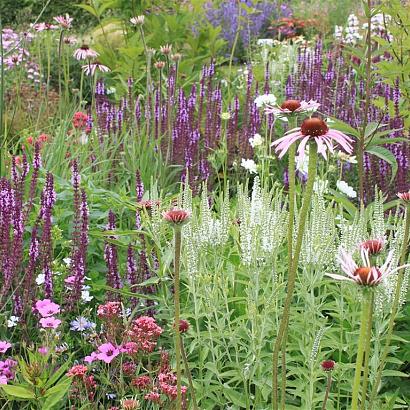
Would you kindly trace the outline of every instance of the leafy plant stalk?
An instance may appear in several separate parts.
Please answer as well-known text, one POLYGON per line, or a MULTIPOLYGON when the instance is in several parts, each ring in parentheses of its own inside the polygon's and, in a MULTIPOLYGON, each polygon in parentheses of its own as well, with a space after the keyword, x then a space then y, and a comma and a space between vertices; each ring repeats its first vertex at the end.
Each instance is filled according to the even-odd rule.
POLYGON ((317 148, 316 144, 311 144, 309 153, 308 176, 306 187, 305 196, 300 213, 298 232, 291 265, 289 268, 287 291, 282 317, 278 333, 274 346, 272 357, 272 410, 278 410, 278 362, 279 352, 281 348, 284 337, 287 331, 288 322, 290 311, 291 303, 295 286, 298 265, 306 223, 308 211, 310 207, 313 191, 313 187, 316 175, 317 157, 317 148))
MULTIPOLYGON (((404 280, 405 268, 402 268, 398 273, 393 302, 389 320, 385 345, 381 357, 377 371, 370 398, 369 408, 372 408, 377 395, 382 376, 382 373, 389 353, 389 349, 393 333, 396 316, 398 312, 400 302, 401 292, 404 280)), ((408 204, 406 212, 405 227, 403 239, 402 251, 400 259, 400 264, 401 266, 405 264, 407 257, 410 232, 410 204, 408 204)))

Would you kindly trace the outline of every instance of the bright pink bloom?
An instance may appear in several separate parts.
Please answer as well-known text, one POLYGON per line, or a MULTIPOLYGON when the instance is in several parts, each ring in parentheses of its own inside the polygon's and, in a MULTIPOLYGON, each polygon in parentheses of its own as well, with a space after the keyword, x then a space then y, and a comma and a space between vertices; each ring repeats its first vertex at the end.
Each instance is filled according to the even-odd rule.
POLYGON ((165 220, 170 223, 176 225, 182 225, 186 223, 189 219, 191 214, 189 211, 182 209, 175 208, 165 212, 164 211, 162 215, 165 220))
POLYGON ((108 319, 119 318, 121 314, 122 311, 120 302, 107 302, 106 304, 98 306, 97 313, 98 317, 102 319, 108 319))
POLYGON ((60 313, 60 306, 57 304, 48 299, 43 299, 45 300, 40 300, 36 302, 35 307, 42 317, 48 317, 60 313))
POLYGON ((160 403, 161 399, 160 394, 156 391, 152 391, 150 392, 144 396, 144 399, 150 401, 154 403, 160 403))
POLYGON ((317 143, 318 151, 327 160, 326 150, 328 149, 331 153, 334 153, 334 148, 333 143, 335 142, 341 146, 348 154, 352 153, 353 149, 351 142, 354 142, 351 138, 339 131, 330 129, 324 121, 318 118, 308 118, 303 121, 301 127, 298 131, 294 131, 277 140, 272 143, 272 146, 276 146, 276 152, 279 153, 279 158, 282 158, 287 152, 291 145, 301 140, 298 149, 298 155, 301 161, 303 160, 305 153, 305 148, 309 141, 313 141, 317 143))
POLYGON ((40 319, 40 323, 43 328, 50 328, 55 329, 61 324, 61 320, 54 318, 56 317, 50 316, 52 317, 42 317, 44 318, 40 319))
POLYGON ((342 271, 347 275, 345 276, 334 274, 325 274, 334 279, 353 282, 360 285, 369 286, 374 286, 379 284, 392 274, 402 268, 409 266, 410 265, 404 265, 393 269, 393 260, 394 252, 390 251, 384 264, 380 267, 376 267, 371 265, 369 257, 369 252, 367 249, 361 248, 361 257, 363 264, 358 266, 351 255, 346 252, 342 249, 338 260, 340 262, 342 271))
POLYGON ((4 341, 0 341, 0 353, 6 353, 6 351, 10 348, 11 348, 12 345, 8 342, 4 341))
POLYGON ((135 342, 128 342, 124 344, 121 349, 121 352, 131 355, 138 353, 138 344, 135 342))
POLYGON ((115 346, 111 343, 107 343, 100 345, 98 348, 97 357, 98 359, 103 361, 106 363, 111 363, 111 362, 114 358, 120 354, 120 350, 115 346))
POLYGON ((149 352, 153 351, 157 343, 157 339, 163 331, 161 327, 157 325, 154 318, 146 316, 142 316, 132 322, 128 335, 132 340, 132 341, 137 343, 139 349, 149 352))
POLYGON ((72 123, 73 123, 74 128, 78 129, 82 129, 85 128, 87 124, 88 116, 87 114, 80 111, 79 111, 74 114, 72 123))
POLYGON ((8 381, 8 378, 5 376, 1 375, 0 378, 0 385, 7 385, 8 381))
POLYGON ((84 358, 84 361, 87 363, 91 363, 97 360, 98 360, 97 354, 96 352, 92 352, 92 353, 84 358))

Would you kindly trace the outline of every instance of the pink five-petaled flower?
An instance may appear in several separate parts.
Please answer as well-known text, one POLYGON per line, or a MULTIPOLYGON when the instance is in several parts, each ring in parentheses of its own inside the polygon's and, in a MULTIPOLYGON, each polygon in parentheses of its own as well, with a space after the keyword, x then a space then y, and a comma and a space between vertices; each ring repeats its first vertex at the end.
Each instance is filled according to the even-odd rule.
POLYGON ((106 363, 111 363, 111 362, 114 358, 120 354, 120 350, 115 346, 111 343, 104 343, 98 347, 97 357, 98 359, 103 361, 106 363))
POLYGON ((96 58, 99 54, 88 46, 89 45, 83 44, 82 46, 74 51, 73 56, 78 60, 84 60, 94 58, 96 58))
POLYGON ((324 372, 329 372, 333 370, 334 370, 335 364, 336 363, 332 360, 324 360, 323 362, 322 360, 321 366, 322 370, 326 371, 324 372))
POLYGON ((279 106, 267 106, 265 110, 265 114, 273 114, 280 117, 283 116, 295 114, 306 113, 310 112, 311 113, 315 111, 319 108, 320 104, 313 100, 307 101, 309 102, 304 101, 294 100, 290 99, 285 101, 279 106))
POLYGON ((59 313, 60 311, 60 306, 49 299, 46 299, 42 300, 38 300, 35 305, 35 307, 40 314, 43 318, 46 317, 52 316, 59 313))
POLYGON ((12 345, 8 342, 4 341, 0 341, 0 353, 5 353, 12 345))
POLYGON ((189 211, 183 209, 175 208, 171 209, 171 210, 163 212, 163 218, 168 222, 174 225, 179 225, 179 226, 184 224, 187 223, 191 215, 189 211))
POLYGON ((8 378, 5 376, 1 375, 0 378, 0 385, 7 385, 8 383, 8 378))
POLYGON ((402 201, 406 203, 410 203, 410 190, 407 192, 401 192, 397 193, 397 195, 402 201))
POLYGON ((50 328, 55 329, 61 324, 61 320, 54 318, 56 317, 51 316, 49 317, 42 317, 44 318, 40 319, 40 323, 43 328, 50 328))
POLYGON ((305 155, 305 148, 309 141, 313 141, 317 144, 318 152, 327 160, 326 150, 328 149, 332 154, 334 151, 334 142, 338 143, 348 154, 352 153, 353 149, 351 143, 353 140, 349 137, 341 132, 336 130, 329 129, 325 121, 318 118, 308 118, 303 121, 299 131, 294 131, 277 140, 272 143, 272 146, 276 146, 276 152, 279 153, 279 158, 282 158, 286 153, 292 144, 296 143, 298 140, 302 140, 298 148, 298 155, 301 161, 302 161, 305 155))
POLYGON ((350 281, 363 286, 375 286, 379 284, 392 274, 409 265, 404 265, 393 269, 393 260, 394 252, 390 251, 386 258, 385 262, 381 267, 371 266, 369 255, 369 251, 361 247, 360 251, 363 264, 358 266, 351 255, 342 249, 338 259, 341 265, 341 268, 346 275, 346 276, 335 274, 325 274, 333 279, 350 281))
POLYGON ((384 240, 382 239, 371 239, 360 243, 359 247, 367 250, 370 256, 371 255, 376 255, 380 253, 383 249, 384 245, 384 240))

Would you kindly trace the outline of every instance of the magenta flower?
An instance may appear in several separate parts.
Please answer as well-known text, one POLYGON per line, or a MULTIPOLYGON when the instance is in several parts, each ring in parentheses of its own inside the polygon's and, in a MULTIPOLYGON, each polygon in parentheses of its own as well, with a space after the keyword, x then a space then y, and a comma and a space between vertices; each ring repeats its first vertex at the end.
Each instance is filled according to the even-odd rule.
POLYGON ((52 317, 45 317, 41 319, 40 318, 40 323, 43 328, 50 328, 55 329, 61 324, 61 320, 54 318, 56 317, 50 316, 52 317))
POLYGON ((92 58, 96 58, 99 54, 88 46, 89 45, 83 44, 82 46, 74 51, 73 56, 78 60, 84 60, 92 58))
POLYGON ((90 355, 86 356, 85 355, 84 361, 87 363, 91 363, 98 359, 97 354, 96 352, 92 352, 90 355))
POLYGON ((393 269, 393 260, 394 252, 390 251, 386 258, 385 263, 380 267, 372 266, 369 257, 369 250, 361 247, 360 251, 361 255, 362 263, 359 267, 356 263, 351 255, 342 249, 338 259, 342 270, 346 275, 346 276, 335 274, 325 274, 334 279, 353 282, 359 285, 370 286, 375 286, 379 284, 392 274, 401 269, 410 265, 404 265, 393 269))
POLYGON ((97 72, 96 71, 104 72, 108 72, 111 70, 106 66, 97 61, 94 62, 89 64, 87 64, 82 66, 83 72, 87 75, 93 75, 97 72))
POLYGON ((309 118, 304 120, 299 130, 290 133, 272 143, 272 146, 276 146, 276 152, 279 153, 279 158, 282 158, 286 153, 292 144, 301 139, 298 149, 298 155, 301 161, 304 158, 306 145, 311 141, 317 142, 318 151, 326 160, 327 158, 326 151, 328 150, 332 153, 334 153, 334 142, 338 143, 348 154, 352 153, 353 149, 351 143, 353 140, 349 137, 341 132, 336 130, 332 130, 327 126, 326 122, 318 118, 309 118))
POLYGON ((46 299, 42 300, 38 300, 35 305, 35 306, 37 310, 43 318, 46 317, 52 316, 56 314, 60 313, 60 306, 49 299, 46 299))
POLYGON ((98 359, 103 361, 106 363, 111 363, 111 362, 114 358, 120 354, 120 350, 115 346, 111 343, 107 343, 100 345, 98 348, 98 352, 96 356, 98 359))
POLYGON ((0 353, 6 353, 6 351, 10 348, 11 348, 12 345, 9 343, 5 341, 0 341, 0 353))
POLYGON ((0 377, 0 385, 7 385, 8 383, 8 378, 6 376, 2 375, 0 377))
POLYGON ((191 215, 189 211, 182 209, 175 208, 165 212, 164 211, 162 215, 165 220, 170 223, 176 225, 182 225, 189 221, 190 215, 191 215))
POLYGON ((303 113, 311 113, 315 112, 319 108, 320 104, 313 100, 307 101, 309 102, 304 101, 294 100, 287 100, 279 106, 268 106, 265 110, 265 114, 273 114, 279 117, 284 116, 290 115, 296 113, 300 114, 303 113))

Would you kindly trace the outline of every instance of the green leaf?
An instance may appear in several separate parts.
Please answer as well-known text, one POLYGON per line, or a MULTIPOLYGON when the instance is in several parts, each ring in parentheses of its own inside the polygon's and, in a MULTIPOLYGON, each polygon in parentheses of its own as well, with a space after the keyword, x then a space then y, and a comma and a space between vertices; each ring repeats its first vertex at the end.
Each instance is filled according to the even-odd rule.
POLYGON ((352 127, 348 124, 341 121, 333 117, 330 117, 330 118, 332 122, 329 123, 330 127, 337 130, 353 136, 359 139, 360 135, 360 134, 358 130, 352 127))
POLYGON ((55 372, 52 375, 47 381, 47 382, 44 387, 47 389, 55 383, 65 372, 69 366, 71 361, 71 357, 74 355, 71 355, 69 359, 55 372))
POLYGON ((398 169, 398 165, 395 157, 393 153, 387 149, 383 147, 379 146, 373 146, 369 148, 365 151, 376 156, 384 160, 390 164, 392 170, 392 174, 390 182, 392 182, 394 179, 396 175, 398 169))
POLYGON ((33 391, 26 387, 19 386, 13 385, 1 385, 0 387, 3 389, 6 394, 19 398, 26 399, 35 399, 35 395, 33 391))
POLYGON ((367 124, 364 134, 364 137, 367 138, 376 132, 378 128, 383 126, 383 125, 377 122, 371 122, 367 124))
POLYGON ((406 373, 395 370, 387 369, 383 371, 383 376, 390 377, 402 377, 407 378, 410 376, 406 373))
POLYGON ((55 405, 61 401, 66 394, 71 384, 72 379, 68 378, 65 378, 65 379, 47 391, 45 395, 47 398, 42 407, 42 410, 51 410, 55 405))
POLYGON ((86 4, 79 4, 75 6, 81 8, 85 10, 94 16, 94 17, 99 18, 99 16, 97 12, 94 7, 91 6, 86 4))

